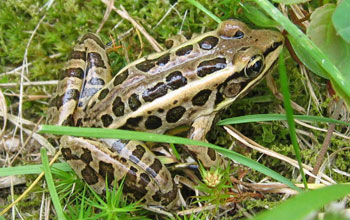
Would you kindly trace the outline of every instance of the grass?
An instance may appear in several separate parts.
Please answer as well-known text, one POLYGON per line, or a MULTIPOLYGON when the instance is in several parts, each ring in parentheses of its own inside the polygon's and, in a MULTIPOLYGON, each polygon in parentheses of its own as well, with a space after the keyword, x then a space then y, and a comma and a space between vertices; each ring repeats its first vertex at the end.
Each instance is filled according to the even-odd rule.
MULTIPOLYGON (((34 124, 46 113, 48 98, 53 93, 55 81, 58 77, 74 41, 81 35, 87 32, 95 32, 101 24, 107 6, 98 0, 88 1, 40 1, 35 2, 10 0, 0 2, 0 86, 4 99, 0 100, 1 108, 8 112, 7 126, 0 135, 3 144, 13 140, 26 144, 24 148, 17 147, 6 151, 2 150, 0 176, 6 178, 16 175, 25 175, 28 186, 44 170, 47 185, 33 185, 28 195, 17 203, 16 208, 6 212, 4 216, 7 219, 17 215, 23 216, 27 219, 37 219, 45 214, 47 218, 72 219, 154 218, 156 214, 139 210, 138 204, 128 203, 121 193, 121 186, 101 197, 89 189, 79 180, 66 163, 55 161, 50 171, 44 151, 41 157, 43 165, 35 165, 40 146, 47 147, 49 160, 53 155, 48 143, 39 133, 31 134, 31 130, 35 130, 34 124), (41 202, 43 197, 49 197, 54 205, 55 212, 42 213, 49 205, 41 202), (27 120, 22 123, 25 129, 15 129, 17 114, 27 120), (18 71, 10 71, 20 66, 29 66, 18 71), (28 84, 23 87, 19 87, 20 80, 28 84)), ((223 180, 217 189, 211 189, 201 185, 200 190, 214 196, 196 198, 192 201, 200 201, 204 206, 227 201, 225 195, 220 196, 220 191, 227 192, 227 188, 243 199, 233 201, 241 208, 225 212, 227 217, 234 219, 254 215, 267 207, 275 207, 274 212, 258 215, 257 219, 288 219, 288 213, 299 213, 301 218, 312 211, 318 210, 331 201, 338 199, 349 193, 348 185, 337 185, 318 190, 305 192, 284 203, 281 194, 288 196, 295 193, 288 188, 280 190, 279 186, 270 185, 266 191, 263 184, 274 183, 271 177, 299 191, 292 183, 300 183, 299 174, 304 180, 304 188, 313 187, 313 183, 305 183, 313 168, 304 165, 306 176, 295 169, 303 163, 313 166, 327 130, 327 123, 337 123, 336 132, 328 146, 329 160, 324 161, 319 181, 324 184, 349 183, 348 175, 350 168, 349 159, 348 122, 346 112, 336 118, 332 118, 329 108, 334 106, 334 100, 329 93, 330 89, 325 86, 327 80, 311 73, 305 74, 285 49, 285 63, 288 78, 283 81, 278 75, 274 75, 275 80, 287 83, 290 96, 283 105, 278 93, 271 93, 263 83, 249 93, 245 99, 239 100, 225 112, 224 119, 217 124, 221 126, 235 123, 234 127, 242 132, 233 134, 246 146, 234 145, 232 151, 217 146, 230 146, 232 138, 226 131, 235 132, 230 126, 215 128, 211 135, 212 144, 195 142, 175 137, 129 133, 116 130, 110 132, 113 137, 139 139, 175 143, 184 143, 212 147, 232 159, 252 169, 234 166, 229 172, 223 172, 223 180), (294 117, 304 122, 297 121, 295 132, 289 133, 289 128, 293 129, 293 120, 289 120, 289 126, 277 120, 291 119, 291 108, 287 108, 289 101, 296 102, 300 107, 292 103, 294 117), (301 148, 297 163, 292 160, 299 147, 292 148, 290 139, 297 140, 301 148), (260 145, 267 147, 276 152, 266 152, 260 145), (281 114, 283 106, 287 111, 287 116, 281 114), (305 200, 310 207, 305 208, 305 200)), ((245 21, 252 27, 274 27, 278 24, 289 32, 289 37, 295 50, 307 54, 303 57, 312 57, 315 63, 301 59, 311 70, 321 69, 331 81, 339 95, 348 103, 348 86, 342 70, 332 64, 330 54, 325 54, 297 30, 295 26, 275 11, 263 0, 254 2, 226 1, 191 1, 178 1, 171 12, 169 3, 161 1, 149 1, 148 5, 140 1, 115 1, 115 6, 123 5, 128 13, 144 27, 149 35, 153 37, 162 45, 167 38, 180 32, 200 32, 215 29, 218 21, 234 17, 245 21), (261 8, 268 11, 275 21, 265 15, 261 8)), ((99 33, 105 43, 127 34, 115 42, 121 46, 125 49, 110 53, 114 73, 124 65, 140 56, 155 52, 143 36, 134 31, 126 32, 133 26, 112 11, 99 33)), ((9 185, 9 188, 1 189, 0 207, 6 207, 22 193, 15 190, 24 190, 25 186, 9 185)), ((182 215, 188 210, 179 211, 177 219, 203 219, 207 217, 216 218, 222 210, 213 208, 203 211, 201 215, 193 214, 182 215)), ((87 129, 68 128, 69 135, 75 132, 77 136, 106 135, 107 131, 87 129)), ((299 3, 297 7, 302 6, 313 10, 321 8, 320 1, 312 1, 308 4, 299 3)), ((286 98, 286 87, 273 85, 272 79, 268 80, 269 87, 283 91, 286 98)), ((67 128, 42 127, 57 133, 67 128)), ((188 209, 195 208, 197 203, 193 202, 188 209)))

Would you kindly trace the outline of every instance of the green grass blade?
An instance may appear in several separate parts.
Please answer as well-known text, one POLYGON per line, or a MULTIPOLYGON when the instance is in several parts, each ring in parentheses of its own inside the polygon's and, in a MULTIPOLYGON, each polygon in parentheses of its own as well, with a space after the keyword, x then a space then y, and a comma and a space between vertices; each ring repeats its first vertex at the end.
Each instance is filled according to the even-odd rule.
MULTIPOLYGON (((230 118, 225 119, 218 122, 217 125, 242 124, 241 123, 261 122, 272 121, 276 121, 287 120, 287 118, 285 114, 255 114, 253 115, 248 115, 230 118)), ((314 122, 331 123, 348 126, 350 126, 350 123, 330 118, 327 118, 319 116, 298 115, 294 115, 294 118, 299 120, 306 121, 314 122)))
POLYGON ((293 114, 293 111, 290 100, 290 95, 288 87, 288 81, 286 67, 284 61, 284 56, 283 52, 282 52, 279 58, 279 67, 280 79, 281 89, 283 96, 284 106, 286 113, 287 121, 288 123, 290 136, 291 140, 299 167, 300 173, 302 177, 305 189, 308 189, 306 177, 303 168, 301 159, 300 148, 297 139, 295 125, 293 114))
MULTIPOLYGON (((24 166, 18 166, 14 167, 0 168, 0 177, 7 176, 20 175, 33 174, 37 174, 41 173, 43 169, 43 165, 28 165, 24 166)), ((56 163, 52 165, 52 168, 56 168, 61 170, 64 171, 70 171, 72 170, 67 163, 56 163)))
POLYGON ((51 171, 49 164, 49 159, 48 161, 47 153, 45 148, 41 148, 41 150, 40 150, 43 167, 44 173, 45 173, 45 177, 48 187, 51 199, 55 208, 58 219, 62 219, 62 220, 66 219, 60 202, 53 179, 51 171))
POLYGON ((316 211, 332 201, 340 199, 350 193, 350 185, 340 184, 325 187, 315 190, 310 191, 306 191, 286 201, 272 210, 264 212, 252 219, 254 220, 263 220, 282 219, 286 219, 301 220, 306 218, 312 211, 316 211))
POLYGON ((297 187, 290 181, 276 172, 260 164, 233 151, 225 149, 209 143, 179 137, 149 133, 144 132, 130 131, 115 129, 89 128, 68 127, 64 126, 42 125, 40 128, 39 133, 47 133, 59 135, 81 136, 86 137, 107 138, 118 139, 135 140, 157 142, 172 143, 188 145, 192 145, 208 147, 216 150, 221 153, 225 156, 242 164, 267 175, 278 181, 279 181, 298 191, 302 191, 297 187))
POLYGON ((286 17, 267 0, 255 0, 255 2, 269 14, 276 21, 285 28, 286 31, 296 39, 298 39, 299 46, 303 47, 313 58, 327 73, 338 93, 345 101, 348 107, 350 107, 350 81, 345 78, 344 76, 322 51, 300 30, 286 17))
POLYGON ((221 23, 221 19, 215 15, 210 11, 206 9, 203 5, 198 2, 194 0, 187 0, 187 2, 188 2, 204 12, 206 14, 218 23, 221 23))
POLYGON ((251 3, 253 2, 246 2, 240 4, 244 10, 243 16, 251 21, 251 22, 260 27, 269 28, 274 28, 279 25, 278 24, 278 23, 272 19, 270 17, 254 4, 251 3))

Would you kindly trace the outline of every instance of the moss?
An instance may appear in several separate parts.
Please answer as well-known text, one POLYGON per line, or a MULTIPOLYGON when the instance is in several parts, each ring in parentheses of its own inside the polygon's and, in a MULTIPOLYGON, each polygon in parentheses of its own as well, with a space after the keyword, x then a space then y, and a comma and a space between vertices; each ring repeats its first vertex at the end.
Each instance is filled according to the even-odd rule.
MULTIPOLYGON (((72 47, 79 36, 88 32, 96 32, 103 18, 106 7, 100 0, 85 1, 81 0, 54 1, 52 6, 46 12, 43 7, 46 1, 14 0, 0 1, 0 73, 5 72, 22 65, 24 54, 30 35, 42 17, 46 16, 37 31, 28 49, 28 62, 32 63, 26 76, 31 81, 39 81, 56 80, 72 47), (48 57, 56 54, 61 54, 55 58, 48 57)), ((179 1, 175 9, 157 26, 170 7, 168 1, 142 0, 132 1, 115 1, 116 8, 121 3, 134 19, 144 26, 147 32, 162 44, 169 37, 179 33, 181 24, 183 24, 182 31, 199 33, 215 29, 217 24, 201 11, 186 1, 179 1), (182 18, 187 10, 187 15, 184 23, 182 18)), ((267 123, 254 123, 235 125, 238 130, 260 144, 289 157, 294 158, 294 153, 290 143, 288 130, 277 121, 267 123)), ((224 118, 251 114, 273 113, 277 111, 276 106, 282 105, 281 101, 277 100, 269 90, 264 82, 255 88, 243 99, 239 100, 227 109, 223 116, 224 118)), ((288 58, 287 63, 290 91, 293 100, 303 107, 308 108, 310 96, 304 84, 305 80, 298 71, 297 65, 292 59, 288 58)), ((243 12, 240 7, 240 1, 223 1, 201 0, 202 5, 223 20, 233 17, 240 18, 243 12)), ((261 154, 239 145, 234 150, 254 159, 260 158, 260 162, 292 180, 294 168, 287 164, 267 156, 261 158, 261 154)), ((111 42, 111 36, 114 40, 133 26, 125 19, 116 29, 112 29, 121 19, 113 10, 99 34, 105 43, 111 42)), ((143 37, 144 48, 140 48, 140 39, 135 31, 122 40, 126 47, 131 61, 136 59, 141 52, 145 55, 155 52, 143 37)), ((330 99, 324 96, 327 92, 322 79, 312 75, 313 88, 317 96, 326 100, 319 106, 315 106, 312 101, 307 113, 314 115, 327 115, 327 107, 330 99)), ((32 100, 25 99, 23 105, 24 117, 34 122, 46 113, 48 99, 32 100)), ((254 210, 258 211, 266 206, 273 207, 280 199, 278 195, 266 195, 265 199, 249 200, 243 202, 246 210, 254 210)), ((302 160, 309 164, 314 164, 318 152, 324 138, 324 134, 318 131, 308 130, 318 140, 313 149, 302 149, 302 160)), ((31 209, 35 209, 40 205, 42 188, 36 188, 32 194, 33 198, 32 202, 24 201, 18 206, 23 212, 31 209)), ((127 63, 122 49, 109 54, 114 74, 127 63)), ((218 128, 210 135, 217 145, 227 146, 233 141, 222 128, 218 128)), ((340 151, 332 163, 339 169, 348 173, 350 168, 348 164, 349 151, 340 151)), ((26 95, 41 95, 52 94, 55 86, 31 86, 23 88, 26 95)), ((342 147, 349 147, 349 142, 333 138, 330 152, 334 152, 342 147)), ((20 81, 18 75, 0 75, 0 83, 20 81)), ((329 170, 325 170, 335 179, 340 182, 348 182, 349 178, 329 170)), ((246 179, 259 181, 266 176, 254 171, 247 174, 246 179)), ((18 97, 6 96, 8 106, 18 104, 18 97)), ((1 90, 19 94, 19 87, 8 89, 1 90)), ((278 76, 275 72, 274 78, 279 89, 279 81, 278 76)), ((31 219, 37 217, 37 213, 33 211, 31 219)), ((318 124, 322 128, 327 128, 326 124, 318 124)), ((238 212, 236 216, 241 217, 242 213, 238 212)), ((116 40, 117 45, 122 44, 116 40)), ((169 1, 173 4, 177 1, 169 1)), ((27 177, 31 180, 35 177, 27 177)))

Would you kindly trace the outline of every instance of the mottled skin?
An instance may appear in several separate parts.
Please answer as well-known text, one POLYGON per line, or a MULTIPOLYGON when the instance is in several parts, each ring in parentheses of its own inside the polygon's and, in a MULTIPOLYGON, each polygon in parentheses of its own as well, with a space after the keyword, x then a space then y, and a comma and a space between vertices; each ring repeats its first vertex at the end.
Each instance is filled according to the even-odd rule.
MULTIPOLYGON (((192 125, 188 137, 192 139, 205 141, 205 136, 209 130, 218 111, 226 107, 243 95, 261 80, 271 68, 276 60, 283 46, 283 37, 277 31, 249 29, 244 23, 234 20, 229 20, 221 23, 216 30, 200 35, 188 41, 183 37, 175 37, 173 41, 167 44, 172 46, 169 50, 144 57, 131 63, 122 69, 114 78, 110 79, 110 68, 104 45, 97 36, 90 34, 85 35, 74 48, 70 59, 64 72, 64 76, 57 89, 57 95, 49 112, 51 124, 91 127, 119 128, 158 133, 162 133, 182 125, 192 125)), ((136 199, 144 199, 146 204, 173 207, 177 200, 177 189, 168 170, 143 143, 135 141, 124 142, 119 140, 90 140, 65 136, 60 139, 63 156, 80 177, 84 178, 97 192, 102 193, 105 188, 105 177, 111 184, 114 180, 118 182, 126 175, 124 191, 136 199)), ((220 165, 222 160, 216 152, 210 149, 193 146, 186 146, 190 153, 207 168, 220 165)))

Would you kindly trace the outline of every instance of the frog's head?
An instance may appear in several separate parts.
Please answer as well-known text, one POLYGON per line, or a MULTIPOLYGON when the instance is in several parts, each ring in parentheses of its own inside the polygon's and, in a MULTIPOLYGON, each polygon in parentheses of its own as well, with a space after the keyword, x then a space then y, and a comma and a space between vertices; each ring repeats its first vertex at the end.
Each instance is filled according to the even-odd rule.
POLYGON ((276 31, 263 29, 257 30, 251 29, 245 24, 237 20, 229 20, 222 22, 216 31, 219 38, 221 38, 222 45, 225 49, 227 57, 231 57, 232 61, 232 74, 226 79, 224 83, 220 85, 219 92, 222 97, 220 103, 216 103, 218 108, 222 108, 233 102, 233 101, 242 96, 264 78, 264 77, 273 67, 276 62, 283 47, 284 41, 282 34, 276 31))

